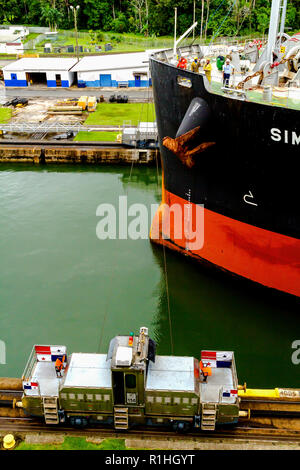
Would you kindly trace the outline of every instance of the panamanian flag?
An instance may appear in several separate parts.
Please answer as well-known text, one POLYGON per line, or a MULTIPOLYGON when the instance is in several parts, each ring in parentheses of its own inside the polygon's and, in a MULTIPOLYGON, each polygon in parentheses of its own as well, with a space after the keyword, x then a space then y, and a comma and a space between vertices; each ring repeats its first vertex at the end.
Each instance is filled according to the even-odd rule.
POLYGON ((38 390, 38 382, 23 382, 23 389, 26 390, 38 390))
POLYGON ((36 345, 35 348, 36 355, 39 362, 55 362, 57 358, 58 359, 62 359, 65 354, 66 357, 66 347, 64 346, 48 346, 36 345))
POLYGON ((231 389, 223 389, 223 397, 237 397, 237 390, 231 389))

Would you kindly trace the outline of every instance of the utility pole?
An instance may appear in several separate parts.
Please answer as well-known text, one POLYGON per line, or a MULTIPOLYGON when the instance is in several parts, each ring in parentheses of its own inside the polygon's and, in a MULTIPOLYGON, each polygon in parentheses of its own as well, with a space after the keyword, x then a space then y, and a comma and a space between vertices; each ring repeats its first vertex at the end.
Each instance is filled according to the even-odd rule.
POLYGON ((78 38, 77 20, 77 14, 80 7, 78 4, 76 7, 73 7, 71 4, 70 9, 73 10, 74 16, 74 20, 75 32, 76 42, 77 60, 79 63, 79 55, 78 38))

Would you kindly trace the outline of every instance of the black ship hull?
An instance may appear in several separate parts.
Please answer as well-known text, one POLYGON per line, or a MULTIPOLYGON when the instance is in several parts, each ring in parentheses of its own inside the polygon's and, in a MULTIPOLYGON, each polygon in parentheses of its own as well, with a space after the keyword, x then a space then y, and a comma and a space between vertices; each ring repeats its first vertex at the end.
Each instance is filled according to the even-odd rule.
POLYGON ((151 72, 163 170, 163 204, 189 205, 194 215, 194 206, 203 205, 204 217, 204 243, 200 249, 191 249, 183 237, 176 238, 173 234, 176 222, 169 222, 170 234, 165 237, 160 225, 163 214, 161 209, 153 222, 151 239, 201 260, 206 260, 221 268, 267 286, 295 295, 300 297, 300 218, 298 205, 296 161, 299 157, 300 141, 299 110, 239 99, 212 92, 207 81, 202 75, 180 69, 151 57, 151 72), (200 99, 207 109, 206 115, 200 121, 200 128, 193 142, 194 148, 206 142, 213 143, 203 151, 193 155, 193 166, 188 165, 165 144, 165 137, 172 140, 181 135, 180 130, 188 126, 190 105, 200 99), (153 236, 153 232, 159 232, 159 237, 153 236))

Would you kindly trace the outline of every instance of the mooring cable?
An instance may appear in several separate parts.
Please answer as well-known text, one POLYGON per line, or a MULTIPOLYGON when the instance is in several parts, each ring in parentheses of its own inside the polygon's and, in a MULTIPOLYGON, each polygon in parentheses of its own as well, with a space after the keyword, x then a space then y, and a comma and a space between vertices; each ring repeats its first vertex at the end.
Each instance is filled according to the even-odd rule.
POLYGON ((170 307, 169 292, 168 280, 167 269, 166 253, 165 249, 165 245, 163 244, 164 265, 165 277, 166 293, 167 299, 168 315, 169 325, 169 329, 171 348, 171 354, 174 355, 174 347, 172 330, 171 313, 170 307))

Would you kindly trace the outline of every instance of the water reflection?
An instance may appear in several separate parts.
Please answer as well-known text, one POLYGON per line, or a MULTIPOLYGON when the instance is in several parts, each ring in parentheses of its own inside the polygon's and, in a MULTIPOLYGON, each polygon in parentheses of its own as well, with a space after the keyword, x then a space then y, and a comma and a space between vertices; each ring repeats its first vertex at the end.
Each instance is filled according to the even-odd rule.
MULTIPOLYGON (((192 355, 199 358, 201 349, 235 350, 240 384, 246 381, 249 387, 273 387, 278 386, 299 387, 299 366, 293 364, 291 358, 293 351, 291 347, 293 341, 300 338, 299 300, 283 294, 268 290, 243 280, 234 279, 223 273, 219 274, 202 266, 195 262, 166 249, 166 259, 174 353, 178 355, 192 355)), ((162 271, 162 276, 158 286, 160 293, 157 312, 154 322, 154 335, 159 344, 159 353, 164 354, 171 354, 170 328, 166 294, 164 259, 162 248, 153 244, 153 253, 162 271)))
MULTIPOLYGON (((22 165, 1 165, 0 170, 0 339, 6 343, 7 365, 0 364, 0 375, 20 376, 33 344, 66 344, 69 351, 106 352, 110 338, 119 333, 137 331, 141 325, 149 326, 151 334, 158 343, 158 353, 170 354, 170 333, 166 293, 163 249, 145 240, 111 240, 99 241, 96 236, 96 207, 102 202, 118 204, 119 195, 127 195, 129 204, 139 202, 149 206, 160 201, 160 183, 156 168, 136 167, 98 167, 59 165, 45 167, 22 165)), ((199 356, 201 348, 235 350, 240 384, 245 381, 252 387, 299 386, 300 365, 293 365, 291 359, 293 341, 300 338, 299 302, 294 299, 215 273, 184 257, 166 250, 174 354, 199 356)))

